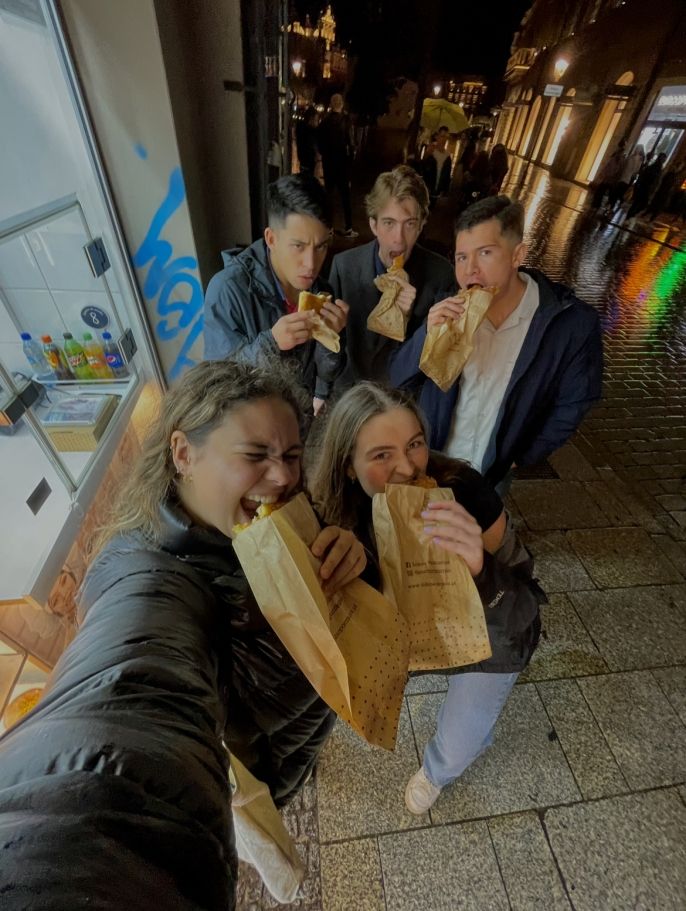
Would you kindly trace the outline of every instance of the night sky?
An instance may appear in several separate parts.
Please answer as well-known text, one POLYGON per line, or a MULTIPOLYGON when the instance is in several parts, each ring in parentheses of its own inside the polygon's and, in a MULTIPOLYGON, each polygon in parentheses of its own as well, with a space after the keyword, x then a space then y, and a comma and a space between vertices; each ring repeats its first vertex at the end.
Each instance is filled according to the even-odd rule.
MULTIPOLYGON (((438 26, 431 56, 432 68, 466 74, 481 74, 494 80, 501 78, 508 58, 513 35, 532 0, 498 0, 490 3, 477 0, 438 0, 438 26)), ((332 0, 332 9, 337 22, 337 40, 344 45, 350 43, 351 52, 364 56, 370 53, 393 54, 392 68, 398 70, 394 75, 412 75, 412 68, 417 66, 417 50, 415 37, 421 28, 428 4, 425 0, 332 0), (380 46, 385 34, 389 40, 385 50, 380 46), (370 34, 374 34, 374 42, 369 42, 370 34)), ((295 0, 293 6, 302 19, 307 12, 314 23, 326 3, 309 0, 295 0)))

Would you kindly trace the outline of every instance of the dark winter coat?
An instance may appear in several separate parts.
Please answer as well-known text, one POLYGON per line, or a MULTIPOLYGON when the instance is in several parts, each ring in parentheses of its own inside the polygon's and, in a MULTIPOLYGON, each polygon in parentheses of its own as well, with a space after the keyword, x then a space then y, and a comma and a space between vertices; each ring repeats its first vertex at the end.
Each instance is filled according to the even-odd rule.
MULTIPOLYGON (((296 361, 300 366, 303 383, 312 395, 322 398, 329 397, 333 382, 344 365, 344 353, 336 354, 327 349, 318 342, 311 340, 286 352, 280 351, 271 331, 272 327, 286 312, 269 260, 268 251, 264 240, 260 239, 245 249, 238 248, 222 251, 225 268, 213 276, 206 291, 204 310, 204 355, 207 360, 218 360, 229 356, 256 365, 260 365, 275 357, 296 361)), ((312 293, 330 292, 329 286, 317 279, 311 289, 312 293)))
MULTIPOLYGON (((576 429, 591 405, 601 397, 603 358, 599 317, 594 308, 582 301, 566 286, 550 280, 537 269, 523 269, 537 281, 539 289, 539 303, 511 375, 484 459, 484 475, 494 486, 506 475, 512 465, 536 465, 565 443, 576 429)), ((445 394, 419 371, 419 361, 426 334, 425 322, 410 341, 395 354, 390 366, 390 378, 394 386, 412 388, 419 393, 419 403, 430 425, 430 446, 441 452, 446 445, 459 395, 460 377, 445 394)))
POLYGON ((138 545, 113 542, 91 572, 82 604, 85 618, 78 634, 61 657, 38 707, 0 739, 0 905, 4 911, 61 911, 83 907, 107 911, 163 909, 230 911, 234 906, 236 867, 228 779, 228 755, 221 742, 226 707, 219 686, 219 651, 224 640, 221 608, 190 561, 138 545))

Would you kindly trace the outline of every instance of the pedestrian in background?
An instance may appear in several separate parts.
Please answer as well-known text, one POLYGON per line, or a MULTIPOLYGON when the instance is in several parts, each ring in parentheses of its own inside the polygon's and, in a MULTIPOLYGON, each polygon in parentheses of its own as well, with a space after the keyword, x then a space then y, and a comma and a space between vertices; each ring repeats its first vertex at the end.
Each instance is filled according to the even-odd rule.
POLYGON ((683 176, 683 166, 672 165, 664 172, 656 191, 646 211, 648 217, 651 221, 664 211, 671 211, 671 203, 673 195, 682 182, 683 176))
POLYGON ((635 181, 643 165, 645 158, 645 154, 643 146, 639 144, 635 148, 625 159, 618 181, 614 185, 609 192, 608 202, 611 209, 622 204, 629 188, 635 181))
POLYGON ((597 209, 602 206, 606 195, 608 196, 608 203, 614 189, 620 178, 624 167, 625 159, 624 150, 625 144, 625 140, 621 140, 617 148, 601 168, 594 183, 594 190, 591 205, 592 209, 597 209))
POLYGON ((343 109, 343 97, 339 94, 333 94, 330 101, 330 110, 322 119, 317 130, 317 144, 321 155, 325 187, 333 204, 333 195, 338 192, 342 205, 344 220, 343 236, 353 238, 358 236, 352 225, 352 210, 350 186, 353 147, 352 129, 350 121, 343 109))
POLYGON ((634 217, 647 209, 660 182, 663 168, 666 157, 666 153, 660 153, 654 161, 645 165, 638 175, 634 188, 633 198, 628 213, 629 218, 634 217))
POLYGON ((490 185, 489 195, 498 195, 505 177, 509 169, 509 162, 506 149, 503 144, 499 143, 493 147, 489 158, 490 176, 490 185))
POLYGON ((316 109, 311 105, 305 111, 296 125, 295 132, 297 153, 300 167, 300 173, 308 172, 314 174, 315 170, 317 153, 316 132, 318 117, 316 109))

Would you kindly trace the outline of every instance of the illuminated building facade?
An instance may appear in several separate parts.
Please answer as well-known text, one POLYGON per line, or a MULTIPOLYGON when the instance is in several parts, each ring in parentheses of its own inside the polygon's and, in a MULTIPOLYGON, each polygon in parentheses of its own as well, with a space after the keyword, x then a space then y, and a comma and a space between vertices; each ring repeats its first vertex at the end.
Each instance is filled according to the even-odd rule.
POLYGON ((556 175, 585 184, 591 183, 620 140, 625 140, 628 150, 641 143, 646 153, 666 153, 668 163, 682 160, 686 155, 686 8, 685 0, 658 0, 649 14, 644 0, 577 0, 563 5, 555 0, 534 0, 514 38, 505 75, 506 93, 494 140, 505 144, 510 151, 549 169, 556 175))

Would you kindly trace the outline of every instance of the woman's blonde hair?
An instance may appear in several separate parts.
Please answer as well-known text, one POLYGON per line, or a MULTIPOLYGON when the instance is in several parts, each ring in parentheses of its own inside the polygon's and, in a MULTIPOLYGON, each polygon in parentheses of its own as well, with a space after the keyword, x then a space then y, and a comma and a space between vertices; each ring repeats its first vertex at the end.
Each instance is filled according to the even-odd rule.
POLYGON ((292 370, 276 362, 260 368, 229 360, 202 362, 189 370, 177 384, 167 392, 161 402, 158 415, 143 445, 141 453, 127 482, 120 492, 106 523, 100 530, 93 549, 95 554, 115 535, 137 529, 153 540, 158 540, 160 532, 159 506, 176 490, 176 471, 170 446, 171 435, 181 430, 192 444, 201 445, 213 430, 220 426, 228 413, 244 404, 266 398, 278 398, 291 405, 303 433, 303 417, 307 404, 307 398, 292 370))
POLYGON ((406 165, 399 165, 391 171, 381 173, 377 178, 370 192, 365 198, 365 204, 368 217, 377 220, 381 211, 391 198, 401 201, 407 199, 413 199, 417 202, 421 224, 425 222, 429 212, 429 194, 425 183, 421 176, 412 168, 406 165))
POLYGON ((325 523, 351 529, 356 527, 361 516, 368 512, 368 498, 359 484, 350 477, 350 471, 359 433, 364 425, 372 418, 398 408, 406 408, 415 416, 426 435, 426 424, 423 416, 413 399, 401 390, 382 387, 367 381, 357 384, 343 395, 331 410, 321 439, 319 456, 308 485, 314 502, 325 523))

